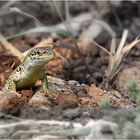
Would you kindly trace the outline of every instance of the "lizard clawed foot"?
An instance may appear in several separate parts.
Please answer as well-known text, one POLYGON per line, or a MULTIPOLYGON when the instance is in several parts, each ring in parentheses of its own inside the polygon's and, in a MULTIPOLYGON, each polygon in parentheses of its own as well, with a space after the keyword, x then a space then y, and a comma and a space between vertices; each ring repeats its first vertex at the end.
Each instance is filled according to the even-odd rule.
POLYGON ((47 91, 46 94, 50 99, 54 99, 55 100, 58 96, 58 95, 50 91, 47 91))
POLYGON ((23 95, 16 92, 13 93, 18 97, 21 97, 23 95))
MULTIPOLYGON (((11 89, 11 91, 8 89, 9 92, 14 95, 20 98, 22 95, 23 94, 17 93, 19 92, 13 91, 11 89)), ((7 91, 7 88, 6 89, 7 91)))

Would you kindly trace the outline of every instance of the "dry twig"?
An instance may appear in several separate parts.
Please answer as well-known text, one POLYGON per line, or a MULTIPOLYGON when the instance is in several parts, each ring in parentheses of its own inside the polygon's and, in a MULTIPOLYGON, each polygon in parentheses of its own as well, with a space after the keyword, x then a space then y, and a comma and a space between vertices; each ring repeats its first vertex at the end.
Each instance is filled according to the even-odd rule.
POLYGON ((22 57, 23 59, 23 54, 10 43, 0 34, 1 41, 0 39, 0 41, 4 47, 8 50, 15 56, 16 56, 20 61, 22 57))
POLYGON ((106 82, 110 82, 116 75, 120 70, 121 69, 121 65, 123 60, 133 47, 140 42, 140 39, 136 38, 135 40, 130 43, 126 45, 125 44, 128 33, 128 30, 124 30, 122 37, 122 38, 118 47, 117 49, 116 46, 116 41, 114 37, 112 40, 111 45, 109 58, 109 62, 107 74, 107 78, 105 80, 102 84, 102 85, 106 83, 106 82))

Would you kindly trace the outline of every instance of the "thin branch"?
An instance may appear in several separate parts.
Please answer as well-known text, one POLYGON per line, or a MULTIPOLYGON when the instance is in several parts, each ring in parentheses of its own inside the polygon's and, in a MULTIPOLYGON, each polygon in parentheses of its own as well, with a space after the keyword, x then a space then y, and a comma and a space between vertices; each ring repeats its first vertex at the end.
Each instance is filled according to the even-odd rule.
POLYGON ((60 11, 56 5, 56 2, 53 0, 52 0, 54 4, 56 10, 58 14, 58 15, 62 21, 64 25, 69 32, 70 34, 74 35, 71 27, 65 23, 65 20, 64 20, 60 11))
POLYGON ((42 26, 42 23, 35 17, 23 11, 22 12, 19 8, 14 7, 10 8, 11 13, 12 12, 16 12, 26 16, 34 20, 37 27, 38 26, 42 26))
POLYGON ((10 43, 4 38, 6 37, 3 37, 0 33, 0 38, 3 38, 1 39, 0 40, 0 41, 4 47, 8 50, 15 56, 20 60, 24 57, 23 54, 10 43))
POLYGON ((101 49, 109 55, 110 55, 110 52, 105 48, 94 41, 92 40, 90 40, 91 42, 101 49))

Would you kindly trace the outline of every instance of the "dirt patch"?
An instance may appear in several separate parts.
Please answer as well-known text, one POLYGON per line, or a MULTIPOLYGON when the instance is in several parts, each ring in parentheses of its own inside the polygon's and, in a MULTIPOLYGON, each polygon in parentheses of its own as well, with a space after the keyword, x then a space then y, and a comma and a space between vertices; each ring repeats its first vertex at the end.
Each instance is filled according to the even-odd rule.
POLYGON ((93 107, 79 107, 74 109, 76 113, 78 115, 74 115, 76 114, 72 112, 73 109, 63 109, 57 106, 49 108, 43 107, 35 107, 37 108, 31 107, 22 107, 8 108, 1 111, 5 114, 11 114, 13 116, 22 118, 27 119, 41 119, 62 120, 70 120, 68 119, 75 121, 81 121, 83 120, 80 120, 85 118, 85 120, 89 118, 97 119, 102 117, 103 113, 102 111, 93 107), (78 109, 78 113, 77 111, 78 109))

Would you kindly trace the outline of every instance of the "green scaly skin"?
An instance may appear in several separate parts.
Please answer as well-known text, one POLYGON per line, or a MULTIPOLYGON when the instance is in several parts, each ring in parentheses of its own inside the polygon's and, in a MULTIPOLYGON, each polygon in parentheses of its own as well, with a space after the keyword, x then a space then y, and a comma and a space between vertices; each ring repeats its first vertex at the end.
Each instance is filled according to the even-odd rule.
POLYGON ((48 88, 47 79, 46 75, 43 73, 42 69, 46 63, 47 63, 55 57, 55 53, 53 50, 51 45, 48 45, 50 46, 36 48, 32 49, 27 55, 22 62, 11 74, 6 82, 5 87, 7 89, 11 92, 18 96, 19 97, 23 96, 17 92, 16 91, 17 89, 21 89, 28 88, 33 86, 37 80, 42 80, 42 88, 45 93, 51 98, 55 98, 56 96, 55 94, 51 92, 48 88))

